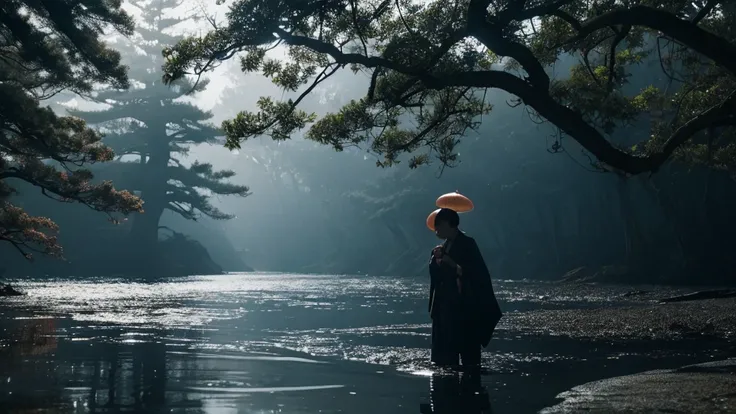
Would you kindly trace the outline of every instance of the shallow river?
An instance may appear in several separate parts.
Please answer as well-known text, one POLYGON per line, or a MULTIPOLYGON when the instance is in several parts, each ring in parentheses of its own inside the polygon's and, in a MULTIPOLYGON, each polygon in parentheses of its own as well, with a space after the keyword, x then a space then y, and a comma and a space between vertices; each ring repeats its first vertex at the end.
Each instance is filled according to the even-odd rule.
MULTIPOLYGON (((457 412, 458 403, 468 405, 464 412, 531 413, 555 403, 555 395, 573 386, 600 378, 715 359, 727 352, 714 342, 613 342, 574 340, 538 332, 523 332, 504 319, 484 355, 486 370, 478 387, 467 393, 455 375, 433 372, 428 364, 429 331, 425 281, 392 278, 263 274, 231 274, 174 279, 151 284, 104 280, 45 280, 14 283, 29 295, 17 298, 0 298, 0 411, 18 412, 43 408, 58 412, 311 413, 425 413, 431 400, 435 412, 457 412)), ((546 309, 620 306, 631 287, 587 287, 573 291, 555 284, 499 282, 494 285, 506 314, 546 309)))

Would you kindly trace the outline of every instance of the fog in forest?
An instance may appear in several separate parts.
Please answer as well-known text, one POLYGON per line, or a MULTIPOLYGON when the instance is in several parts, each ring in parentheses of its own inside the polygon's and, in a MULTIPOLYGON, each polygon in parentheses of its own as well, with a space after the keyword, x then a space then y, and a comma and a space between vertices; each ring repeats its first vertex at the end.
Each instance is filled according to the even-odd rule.
POLYGON ((736 134, 736 1, 400 0, 303 1, 283 0, 0 0, 0 412, 352 413, 438 413, 489 414, 604 412, 727 413, 736 408, 736 277, 736 134))
MULTIPOLYGON (((723 269, 733 269, 731 234, 736 226, 733 214, 736 186, 728 174, 671 162, 654 174, 627 178, 591 169, 591 157, 550 123, 540 122, 503 92, 489 89, 486 98, 495 108, 483 118, 479 130, 464 137, 458 147, 459 159, 453 168, 443 168, 439 161, 411 170, 406 161, 392 168, 376 168, 375 156, 358 147, 339 152, 296 135, 282 142, 264 136, 246 141, 237 152, 224 149, 219 124, 242 110, 255 110, 258 98, 293 99, 260 74, 241 74, 238 62, 228 61, 209 76, 209 83, 191 96, 182 88, 161 85, 159 43, 174 43, 180 34, 199 30, 207 21, 177 20, 188 11, 197 16, 197 5, 188 4, 160 19, 150 8, 127 7, 140 20, 139 35, 130 39, 110 38, 123 54, 135 86, 127 91, 101 91, 98 100, 112 103, 92 103, 65 93, 46 101, 56 112, 77 115, 105 134, 105 141, 118 155, 115 161, 92 166, 96 179, 113 181, 117 187, 143 193, 145 214, 133 214, 116 225, 82 205, 51 202, 30 185, 21 185, 13 201, 31 213, 50 217, 59 224, 65 260, 37 255, 31 264, 8 245, 0 245, 0 257, 7 276, 167 276, 253 270, 262 271, 424 277, 430 248, 439 242, 424 223, 439 195, 456 190, 474 200, 476 210, 461 215, 461 228, 478 240, 495 279, 560 279, 566 275, 624 282, 633 280, 668 283, 720 283, 729 280, 723 269), (140 148, 148 148, 142 161, 140 148)), ((318 86, 300 105, 303 110, 320 114, 331 113, 367 92, 369 75, 346 68, 318 86)), ((668 86, 657 62, 640 63, 629 87, 634 92, 648 85, 668 86)), ((649 135, 649 120, 643 119, 636 124, 617 129, 611 140, 620 146, 634 146, 649 135)), ((550 71, 564 75, 576 57, 562 57, 550 71)))

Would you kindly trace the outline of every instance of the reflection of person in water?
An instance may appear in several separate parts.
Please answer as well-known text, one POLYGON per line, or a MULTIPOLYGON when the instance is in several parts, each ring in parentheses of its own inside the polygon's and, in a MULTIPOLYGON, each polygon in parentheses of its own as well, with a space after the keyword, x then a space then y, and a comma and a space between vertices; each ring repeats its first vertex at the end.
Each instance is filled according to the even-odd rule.
POLYGON ((443 208, 437 214, 435 220, 435 230, 438 237, 445 240, 444 244, 433 249, 429 267, 431 280, 430 285, 429 311, 432 319, 432 342, 431 359, 433 363, 443 366, 456 365, 461 360, 463 366, 479 370, 481 359, 481 347, 487 346, 495 327, 502 315, 494 294, 489 272, 475 240, 459 230, 459 216, 457 212, 443 208))
POLYGON ((447 375, 435 374, 430 378, 430 404, 420 404, 420 414, 453 414, 457 413, 468 414, 488 414, 492 413, 489 396, 485 389, 481 386, 480 376, 473 373, 455 373, 447 375))

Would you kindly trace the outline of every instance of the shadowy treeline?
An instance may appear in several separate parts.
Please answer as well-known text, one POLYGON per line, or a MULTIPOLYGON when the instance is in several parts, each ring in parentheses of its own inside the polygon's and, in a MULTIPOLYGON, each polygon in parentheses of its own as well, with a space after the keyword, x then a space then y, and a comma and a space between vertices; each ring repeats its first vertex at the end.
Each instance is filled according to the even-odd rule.
MULTIPOLYGON (((217 122, 253 105, 256 96, 281 93, 259 78, 239 76, 211 113, 181 99, 193 89, 202 91, 207 85, 182 82, 170 87, 160 83, 161 48, 178 40, 170 31, 187 19, 162 18, 161 10, 179 6, 180 0, 164 0, 144 9, 134 38, 117 41, 115 47, 124 54, 135 82, 129 91, 107 90, 97 93, 95 105, 70 111, 105 134, 104 142, 116 151, 117 160, 92 167, 96 180, 112 180, 117 187, 134 191, 143 198, 145 214, 134 214, 117 225, 109 225, 106 216, 78 205, 49 202, 34 187, 19 185, 14 201, 31 214, 50 217, 59 224, 65 261, 38 256, 32 264, 6 246, 0 253, 6 277, 35 276, 139 276, 152 277, 257 270, 291 272, 379 274, 398 276, 424 276, 429 249, 438 242, 424 224, 437 196, 456 189, 474 199, 476 210, 461 216, 461 226, 479 241, 495 278, 505 279, 588 280, 592 281, 714 284, 731 283, 734 266, 732 234, 736 229, 736 183, 727 173, 671 162, 651 177, 626 178, 596 171, 580 147, 549 124, 539 123, 526 110, 509 106, 510 96, 495 90, 487 95, 495 110, 485 117, 477 136, 467 136, 459 146, 459 166, 439 171, 437 164, 412 170, 403 163, 391 169, 376 168, 373 157, 352 147, 341 153, 298 137, 284 143, 262 138, 246 142, 236 156, 221 148, 217 122)), ((304 100, 305 111, 327 113, 364 94, 369 79, 346 72, 304 100)), ((611 141, 628 148, 647 139, 652 119, 643 119, 617 130, 611 141)), ((668 81, 655 62, 640 65, 627 88, 635 91, 652 84, 663 86, 668 81)), ((554 69, 562 73, 575 59, 563 58, 554 69)))
MULTIPOLYGON (((350 148, 340 154, 301 139, 278 144, 266 139, 245 143, 237 160, 230 163, 239 176, 249 176, 255 196, 248 199, 249 219, 230 222, 226 230, 233 243, 249 253, 250 262, 255 268, 295 272, 361 273, 425 277, 428 251, 438 242, 424 224, 438 196, 456 189, 474 199, 475 211, 461 215, 461 226, 479 241, 496 279, 584 280, 614 282, 722 284, 732 282, 733 256, 728 253, 734 246, 730 235, 736 228, 736 183, 728 173, 673 161, 652 175, 628 178, 596 170, 581 147, 549 124, 540 123, 524 109, 510 107, 511 96, 492 90, 487 98, 495 107, 485 118, 477 136, 467 136, 459 146, 460 160, 456 168, 439 169, 438 163, 411 171, 404 163, 392 169, 377 169, 371 156, 350 148)), ((651 60, 640 65, 627 88, 633 92, 652 84, 664 87, 670 81, 661 71, 658 62, 651 60)), ((610 140, 617 145, 630 147, 646 140, 651 128, 650 116, 618 130, 610 140)), ((338 79, 336 88, 353 86, 357 98, 365 91, 347 77, 338 79)), ((223 108, 234 106, 244 98, 237 90, 223 99, 223 108)), ((563 58, 554 69, 562 74, 575 59, 563 58)), ((349 95, 336 98, 335 108, 354 97, 349 95)), ((225 208, 238 212, 235 202, 222 200, 225 208)))

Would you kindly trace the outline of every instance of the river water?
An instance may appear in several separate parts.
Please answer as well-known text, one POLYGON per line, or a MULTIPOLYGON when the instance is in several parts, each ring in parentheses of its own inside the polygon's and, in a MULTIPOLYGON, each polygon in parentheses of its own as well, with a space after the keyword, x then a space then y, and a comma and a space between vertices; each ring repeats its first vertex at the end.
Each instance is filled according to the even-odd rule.
MULTIPOLYGON (((483 357, 486 370, 479 385, 468 392, 455 374, 434 372, 427 362, 430 330, 426 308, 426 281, 383 277, 320 276, 248 273, 180 278, 150 283, 110 280, 29 280, 13 283, 29 295, 0 300, 0 411, 19 412, 44 408, 57 412, 315 413, 420 413, 431 402, 436 412, 456 412, 458 405, 468 403, 465 412, 532 413, 555 403, 555 395, 583 382, 656 368, 664 368, 716 358, 725 351, 717 344, 682 342, 655 343, 578 340, 515 328, 511 317, 503 319, 483 357), (442 411, 443 403, 456 408, 442 411)), ((636 299, 624 299, 624 293, 635 288, 589 286, 574 291, 554 284, 505 281, 494 284, 506 315, 549 309, 636 305, 636 299)), ((680 293, 674 288, 665 293, 680 293)))

